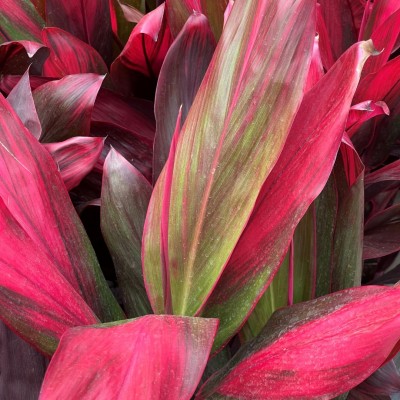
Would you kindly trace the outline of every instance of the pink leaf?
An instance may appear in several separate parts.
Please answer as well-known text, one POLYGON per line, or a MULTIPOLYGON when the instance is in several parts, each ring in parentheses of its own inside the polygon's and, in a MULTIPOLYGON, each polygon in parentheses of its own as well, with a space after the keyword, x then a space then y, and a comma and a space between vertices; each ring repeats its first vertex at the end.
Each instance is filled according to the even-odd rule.
POLYGON ((221 345, 239 329, 272 279, 286 252, 296 226, 312 202, 320 193, 330 174, 341 142, 351 101, 359 80, 362 66, 367 58, 374 50, 371 42, 360 42, 349 49, 328 72, 305 96, 293 124, 284 148, 274 168, 263 185, 252 215, 214 291, 207 302, 203 315, 213 315, 220 318, 221 326, 215 342, 215 349, 221 345))
POLYGON ((45 28, 42 32, 43 42, 52 50, 49 57, 44 65, 43 74, 49 77, 62 77, 66 75, 85 73, 94 73, 102 75, 107 73, 108 69, 100 55, 95 49, 66 31, 58 28, 45 28))
POLYGON ((40 400, 49 400, 63 398, 75 399, 98 400, 115 398, 137 400, 149 399, 154 400, 189 400, 193 394, 206 364, 218 324, 218 320, 171 316, 147 316, 121 323, 76 328, 69 331, 63 336, 61 343, 48 368, 40 395, 40 400))
POLYGON ((393 288, 374 286, 367 286, 339 292, 277 311, 269 321, 259 337, 242 347, 232 360, 221 370, 212 376, 200 390, 197 399, 214 398, 239 398, 245 400, 330 399, 350 389, 362 381, 378 368, 385 361, 400 338, 400 288, 393 288))
POLYGON ((75 187, 78 186, 81 181, 93 168, 101 154, 104 144, 104 139, 96 137, 74 137, 63 142, 44 144, 45 147, 49 152, 55 161, 57 165, 67 190, 70 190, 75 187))
MULTIPOLYGON (((11 214, 4 201, 0 197, 0 235, 1 243, 0 270, 0 307, 2 320, 18 334, 46 355, 52 355, 56 348, 61 335, 70 327, 96 323, 98 319, 79 294, 59 271, 56 262, 46 250, 31 238, 11 214)), ((2 194, 7 201, 9 199, 2 194)))
POLYGON ((88 238, 70 200, 67 192, 53 160, 50 155, 37 140, 29 133, 11 107, 1 95, 0 97, 0 194, 12 215, 24 231, 24 235, 29 237, 36 249, 30 255, 33 259, 36 253, 42 252, 56 266, 57 270, 85 300, 103 322, 123 316, 105 281, 88 238))

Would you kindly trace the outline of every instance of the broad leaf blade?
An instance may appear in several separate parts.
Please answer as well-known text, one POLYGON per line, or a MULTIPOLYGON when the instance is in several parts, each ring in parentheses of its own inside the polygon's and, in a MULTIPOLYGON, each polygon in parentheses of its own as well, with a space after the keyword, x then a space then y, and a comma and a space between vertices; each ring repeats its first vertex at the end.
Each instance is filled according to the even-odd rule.
POLYGON ((211 28, 214 34, 216 41, 218 41, 222 33, 224 22, 224 13, 228 5, 229 1, 227 0, 201 0, 201 4, 202 12, 206 15, 210 22, 211 28))
POLYGON ((0 31, 6 41, 24 40, 40 42, 41 40, 41 30, 44 26, 44 21, 35 8, 30 0, 15 0, 11 1, 7 0, 0 0, 0 31))
POLYGON ((226 366, 206 382, 197 398, 217 399, 223 397, 258 400, 265 399, 283 400, 290 398, 315 399, 325 399, 332 398, 350 389, 362 381, 380 366, 386 359, 399 339, 400 317, 400 289, 374 286, 347 290, 280 310, 274 314, 259 337, 242 347, 236 355, 226 366))
POLYGON ((112 42, 112 34, 109 4, 109 0, 70 0, 66 2, 61 2, 58 0, 46 0, 46 17, 47 25, 57 27, 69 32, 73 35, 95 48, 107 62, 111 62, 112 42))
POLYGON ((216 349, 236 332, 267 287, 286 252, 296 226, 312 202, 320 193, 330 174, 341 142, 352 97, 357 86, 363 64, 373 50, 371 42, 360 42, 352 47, 305 96, 292 127, 284 148, 276 165, 264 184, 253 213, 228 264, 206 306, 204 314, 217 316, 221 321, 221 326, 215 342, 216 349))
POLYGON ((9 210, 39 250, 45 253, 54 263, 59 271, 91 307, 101 320, 106 321, 124 316, 107 286, 88 238, 70 200, 67 192, 51 156, 42 146, 26 129, 11 107, 1 95, 0 97, 0 195, 4 200, 9 210))
POLYGON ((37 111, 42 127, 42 132, 41 141, 46 143, 65 140, 75 136, 89 135, 91 114, 96 98, 104 77, 99 75, 91 74, 78 74, 67 76, 57 81, 45 83, 33 91, 33 95, 37 111))
POLYGON ((200 14, 192 14, 168 52, 160 72, 157 86, 155 102, 155 112, 157 127, 154 146, 153 165, 153 182, 156 181, 168 157, 171 142, 179 110, 182 105, 182 125, 185 121, 189 110, 209 64, 215 49, 215 41, 206 18, 200 14), (194 71, 193 65, 197 65, 194 71))
POLYGON ((50 56, 44 65, 43 75, 50 77, 62 77, 66 75, 85 73, 95 73, 101 75, 105 75, 108 71, 107 67, 100 55, 95 49, 68 32, 58 28, 53 27, 43 29, 42 33, 43 41, 51 50, 50 56))
POLYGON ((177 148, 171 188, 170 207, 163 205, 168 221, 168 234, 164 231, 161 235, 168 235, 167 264, 171 271, 169 284, 155 279, 161 275, 154 271, 166 269, 160 251, 161 223, 155 219, 151 208, 163 201, 163 183, 157 184, 153 194, 154 202, 150 204, 143 241, 144 276, 148 284, 148 294, 155 312, 164 313, 163 300, 155 300, 156 292, 163 287, 171 287, 173 313, 191 315, 198 313, 217 281, 248 219, 264 180, 277 160, 300 102, 309 65, 314 35, 314 1, 293 0, 277 7, 268 1, 252 2, 240 1, 236 2, 208 70, 182 129, 177 148), (264 48, 265 40, 269 43, 267 54, 264 48), (240 46, 235 37, 241 37, 240 46), (231 234, 226 235, 227 226, 231 234))
POLYGON ((216 319, 206 319, 170 316, 145 316, 122 324, 118 323, 73 329, 64 335, 61 343, 47 371, 39 399, 46 400, 65 398, 85 399, 114 398, 128 398, 134 400, 150 399, 155 400, 189 400, 196 388, 206 364, 218 323, 216 319), (102 367, 99 372, 99 362, 102 367))
POLYGON ((78 186, 82 179, 92 170, 100 156, 104 146, 104 139, 96 137, 74 137, 63 142, 44 144, 44 146, 49 152, 55 161, 68 191, 75 187, 78 186))
POLYGON ((65 278, 58 270, 58 266, 46 252, 31 239, 12 215, 0 197, 0 237, 1 248, 0 267, 1 271, 0 280, 0 301, 1 319, 19 335, 46 355, 52 355, 56 348, 61 335, 70 327, 96 323, 98 320, 93 312, 65 278))
POLYGON ((31 133, 37 140, 41 135, 42 130, 41 126, 32 95, 31 88, 29 82, 29 71, 28 69, 17 84, 9 94, 7 100, 11 105, 20 118, 24 125, 31 133))
POLYGON ((104 166, 101 199, 101 227, 103 235, 112 256, 117 277, 122 294, 122 300, 128 317, 135 317, 151 313, 151 308, 145 291, 142 272, 141 253, 141 241, 146 213, 152 190, 151 184, 127 161, 118 153, 112 149, 106 159, 104 166))

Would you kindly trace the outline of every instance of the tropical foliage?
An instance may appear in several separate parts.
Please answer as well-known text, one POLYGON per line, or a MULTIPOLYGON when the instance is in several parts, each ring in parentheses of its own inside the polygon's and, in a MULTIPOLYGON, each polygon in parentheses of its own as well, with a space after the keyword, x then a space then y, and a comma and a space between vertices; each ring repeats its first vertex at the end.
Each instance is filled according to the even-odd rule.
POLYGON ((400 193, 400 3, 396 0, 150 0, 0 0, 0 306, 1 362, 0 397, 6 399, 250 399, 395 399, 400 393, 399 351, 400 335, 400 193))

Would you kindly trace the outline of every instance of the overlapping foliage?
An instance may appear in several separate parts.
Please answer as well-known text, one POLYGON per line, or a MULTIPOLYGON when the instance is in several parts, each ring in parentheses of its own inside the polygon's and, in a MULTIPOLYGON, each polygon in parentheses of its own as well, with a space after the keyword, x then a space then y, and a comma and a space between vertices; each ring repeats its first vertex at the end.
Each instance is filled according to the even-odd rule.
POLYGON ((2 336, 0 397, 14 399, 192 399, 271 399, 390 398, 400 393, 397 364, 400 337, 400 299, 398 253, 400 249, 400 5, 398 0, 177 0, 155 1, 133 0, 0 0, 0 313, 2 336), (50 360, 50 364, 38 353, 14 337, 14 332, 50 360), (29 359, 21 368, 11 359, 29 359))

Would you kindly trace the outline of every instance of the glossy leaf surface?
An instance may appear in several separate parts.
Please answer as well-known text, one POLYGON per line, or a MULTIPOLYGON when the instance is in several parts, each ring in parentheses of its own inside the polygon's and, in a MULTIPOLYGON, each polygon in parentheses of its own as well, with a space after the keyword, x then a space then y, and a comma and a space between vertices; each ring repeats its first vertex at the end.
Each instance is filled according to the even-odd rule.
POLYGON ((50 155, 42 146, 26 129, 4 97, 0 96, 0 195, 12 215, 21 227, 24 236, 29 237, 36 249, 30 255, 42 252, 71 285, 77 293, 81 295, 94 311, 99 318, 104 321, 112 320, 123 316, 105 281, 88 238, 70 200, 67 192, 53 160, 50 155))
POLYGON ((64 335, 61 343, 49 366, 41 392, 40 399, 45 400, 57 399, 61 397, 68 398, 102 399, 117 398, 164 400, 189 400, 194 392, 205 367, 218 324, 218 320, 169 316, 146 316, 123 323, 118 323, 73 329, 64 335), (99 371, 99 361, 104 368, 99 371))
POLYGON ((68 32, 58 28, 53 27, 43 29, 42 33, 43 41, 51 50, 50 56, 44 65, 43 75, 50 77, 62 77, 66 75, 86 73, 94 73, 102 75, 106 74, 108 70, 106 65, 99 53, 92 47, 68 32))
POLYGON ((366 378, 384 362, 399 339, 400 313, 400 289, 375 286, 368 286, 339 292, 277 311, 269 321, 260 336, 241 348, 229 363, 221 370, 210 378, 201 389, 196 399, 218 399, 222 398, 258 400, 265 399, 325 399, 332 398, 352 388, 366 378))
POLYGON ((46 143, 65 140, 75 136, 84 136, 89 134, 91 114, 96 98, 104 77, 99 75, 91 74, 78 74, 64 77, 60 80, 46 83, 34 90, 33 95, 37 111, 42 127, 42 132, 41 141, 46 143))
POLYGON ((182 105, 182 124, 185 122, 188 112, 203 78, 215 49, 216 44, 207 19, 202 14, 192 14, 169 50, 162 67, 158 81, 155 102, 155 112, 157 127, 154 146, 153 167, 153 182, 156 181, 168 157, 171 142, 179 110, 182 105), (194 71, 192 65, 196 65, 194 71))
POLYGON ((103 235, 112 256, 122 296, 124 307, 129 318, 151 313, 151 308, 145 291, 142 272, 141 253, 141 241, 146 213, 152 190, 151 184, 127 161, 118 153, 112 149, 108 155, 104 164, 101 199, 101 227, 103 235))
POLYGON ((78 185, 81 181, 93 168, 100 156, 104 145, 104 139, 96 137, 95 138, 87 137, 75 137, 62 142, 44 144, 45 147, 49 152, 55 161, 59 170, 67 190, 70 190, 78 185))
MULTIPOLYGON (((236 2, 208 70, 189 113, 178 140, 170 190, 170 207, 163 203, 167 223, 161 224, 150 203, 143 238, 143 258, 146 287, 154 312, 165 313, 165 299, 171 295, 171 305, 166 305, 173 313, 194 315, 199 312, 219 277, 249 217, 263 182, 277 160, 300 102, 309 65, 314 35, 314 2, 306 0, 284 2, 278 11, 269 1, 251 2, 240 1, 236 2), (168 237, 167 261, 162 260, 161 237, 168 237), (160 281, 160 270, 170 275, 170 282, 160 281), (264 54, 263 45, 269 42, 269 51, 264 54), (233 39, 240 36, 243 47, 233 39), (169 287, 172 293, 164 293, 163 288, 169 287), (229 225, 230 235, 224 234, 229 225), (280 114, 279 120, 271 116, 280 114)), ((163 201, 163 186, 167 184, 167 175, 164 182, 159 182, 153 193, 153 207, 158 207, 163 201)))
POLYGON ((359 80, 361 67, 373 50, 371 42, 362 42, 349 49, 335 65, 305 96, 295 119, 284 148, 276 165, 264 184, 251 217, 229 262, 207 304, 203 315, 213 315, 220 318, 221 326, 215 342, 215 349, 235 333, 267 287, 286 252, 296 226, 314 199, 318 196, 327 180, 332 169, 343 134, 351 100, 359 80), (282 182, 290 182, 289 189, 282 182), (289 190, 293 195, 288 195, 289 190))

